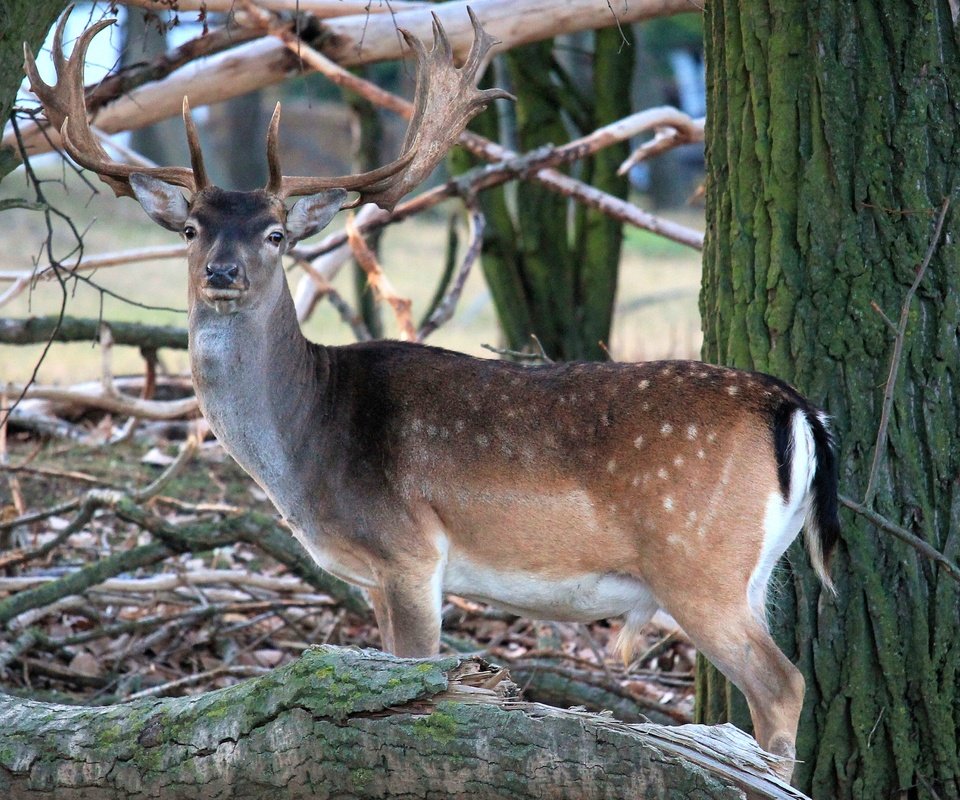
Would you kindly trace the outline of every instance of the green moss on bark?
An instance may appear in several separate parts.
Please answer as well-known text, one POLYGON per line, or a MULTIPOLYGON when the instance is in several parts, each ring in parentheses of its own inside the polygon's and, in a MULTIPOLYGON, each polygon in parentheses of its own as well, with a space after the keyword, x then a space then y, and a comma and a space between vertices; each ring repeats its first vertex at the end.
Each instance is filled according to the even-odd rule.
MULTIPOLYGON (((38 50, 52 24, 67 5, 64 0, 4 0, 0 5, 0 122, 5 123, 9 117, 14 104, 16 93, 24 78, 23 67, 23 43, 27 42, 34 52, 38 50)), ((19 164, 19 159, 11 152, 0 149, 0 180, 19 164)))

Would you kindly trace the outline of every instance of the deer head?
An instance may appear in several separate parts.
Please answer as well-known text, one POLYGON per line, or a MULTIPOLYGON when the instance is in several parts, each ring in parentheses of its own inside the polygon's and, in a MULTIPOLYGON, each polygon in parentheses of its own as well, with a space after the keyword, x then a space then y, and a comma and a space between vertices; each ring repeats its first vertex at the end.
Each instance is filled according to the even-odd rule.
POLYGON ((199 300, 222 314, 259 304, 281 289, 280 256, 295 243, 323 229, 340 209, 371 201, 388 210, 427 177, 445 155, 469 120, 495 99, 512 97, 500 89, 477 90, 476 83, 494 40, 486 34, 473 12, 468 9, 475 33, 474 43, 462 68, 454 67, 451 47, 438 18, 434 14, 434 46, 429 52, 415 35, 400 31, 418 60, 414 110, 398 159, 370 172, 335 177, 283 176, 280 165, 278 139, 281 104, 275 108, 265 141, 270 180, 262 190, 236 193, 211 185, 205 169, 197 131, 186 96, 183 103, 183 116, 192 167, 161 167, 146 169, 111 160, 89 125, 84 101, 83 66, 91 39, 116 20, 101 21, 82 33, 69 59, 63 53, 64 14, 54 33, 53 56, 58 82, 50 86, 40 78, 32 52, 25 46, 25 66, 32 88, 41 101, 50 123, 59 129, 65 149, 80 164, 94 172, 120 196, 134 196, 154 222, 181 234, 188 244, 191 305, 199 300), (351 203, 346 202, 350 190, 359 194, 351 203), (301 198, 288 208, 286 200, 295 196, 301 198))

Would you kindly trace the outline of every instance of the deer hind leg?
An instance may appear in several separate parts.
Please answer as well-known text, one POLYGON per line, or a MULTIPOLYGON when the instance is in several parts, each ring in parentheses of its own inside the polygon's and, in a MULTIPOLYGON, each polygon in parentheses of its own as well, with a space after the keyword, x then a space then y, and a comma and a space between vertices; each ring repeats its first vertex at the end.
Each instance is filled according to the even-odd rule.
POLYGON ((695 645, 746 697, 754 727, 755 738, 763 749, 786 760, 775 771, 788 782, 791 778, 796 754, 796 734, 803 701, 805 685, 801 673, 786 657, 777 646, 763 623, 757 619, 744 598, 743 604, 732 608, 714 607, 707 613, 674 615, 695 645))

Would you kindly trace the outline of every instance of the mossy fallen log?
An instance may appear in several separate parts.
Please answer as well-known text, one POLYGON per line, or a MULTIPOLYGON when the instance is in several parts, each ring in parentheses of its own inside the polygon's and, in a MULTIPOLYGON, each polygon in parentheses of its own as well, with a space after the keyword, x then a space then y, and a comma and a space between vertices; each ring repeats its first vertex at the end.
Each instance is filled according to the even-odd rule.
POLYGON ((65 800, 225 797, 288 800, 303 798, 528 798, 802 798, 771 775, 767 758, 746 735, 730 727, 629 725, 601 716, 518 701, 506 672, 474 659, 447 657, 427 661, 401 660, 379 652, 320 647, 310 649, 297 661, 262 677, 199 696, 146 700, 109 707, 77 707, 48 704, 0 695, 0 797, 16 800, 49 797, 65 800))
MULTIPOLYGON (((77 341, 96 342, 100 334, 101 321, 93 318, 79 318, 67 316, 62 318, 52 315, 24 319, 10 318, 0 319, 0 344, 23 345, 45 343, 52 339, 61 342, 73 342, 77 341)), ((165 348, 186 350, 187 346, 187 329, 169 326, 145 325, 138 323, 112 321, 108 323, 114 344, 133 346, 154 350, 165 348)))

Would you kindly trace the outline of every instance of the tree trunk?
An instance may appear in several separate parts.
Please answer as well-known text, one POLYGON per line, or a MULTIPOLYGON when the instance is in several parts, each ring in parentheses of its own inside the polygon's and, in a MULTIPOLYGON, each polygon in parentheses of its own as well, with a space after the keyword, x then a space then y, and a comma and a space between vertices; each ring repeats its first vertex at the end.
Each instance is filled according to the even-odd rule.
MULTIPOLYGON (((34 52, 38 50, 50 27, 67 4, 64 0, 4 0, 0 5, 0 128, 8 120, 15 101, 17 91, 24 79, 23 66, 23 42, 27 41, 34 52)), ((20 159, 8 148, 0 148, 0 180, 20 163, 20 159)))
MULTIPOLYGON (((832 414, 841 445, 841 491, 912 533, 954 562, 960 550, 960 359, 958 355, 960 200, 960 59, 958 36, 947 0, 917 6, 888 0, 763 3, 722 0, 706 4, 707 86, 707 228, 701 308, 705 333, 705 360, 766 371, 787 379, 832 414), (905 327, 887 434, 876 445, 895 342, 894 324, 903 310, 905 327), (945 197, 952 201, 935 251, 914 297, 910 288, 935 236, 935 223, 945 197), (876 482, 868 491, 873 457, 877 456, 876 482)), ((840 594, 832 599, 821 591, 799 544, 790 553, 771 621, 781 645, 804 671, 808 690, 798 738, 798 784, 817 798, 960 798, 960 622, 958 585, 942 568, 860 516, 845 514, 843 539, 831 569, 840 594)), ((743 708, 715 673, 701 673, 699 718, 745 721, 743 708)))
MULTIPOLYGON (((596 211, 577 207, 571 215, 569 200, 538 184, 524 182, 512 187, 484 192, 480 199, 488 224, 485 232, 482 265, 509 348, 516 350, 527 348, 534 333, 549 357, 561 360, 605 358, 601 343, 609 340, 623 225, 596 211)), ((523 152, 569 140, 564 114, 581 135, 628 114, 633 61, 632 49, 624 45, 620 30, 595 31, 592 63, 585 91, 574 79, 573 72, 558 65, 552 42, 529 45, 504 55, 510 74, 512 91, 516 94, 517 148, 523 152)), ((627 180, 616 175, 616 169, 629 152, 627 143, 606 149, 584 162, 582 180, 620 198, 627 197, 627 180)), ((492 116, 478 124, 493 127, 492 116)), ((492 129, 484 131, 492 139, 498 138, 492 129)))
POLYGON ((146 700, 108 707, 76 707, 48 704, 0 695, 0 796, 14 800, 55 796, 57 800, 210 797, 254 798, 403 797, 434 798, 484 797, 619 798, 709 797, 715 799, 801 797, 770 776, 755 743, 732 728, 630 726, 599 716, 520 702, 510 697, 515 687, 503 672, 474 659, 444 658, 428 661, 403 661, 377 652, 326 647, 309 649, 299 661, 235 686, 197 696, 146 700))

